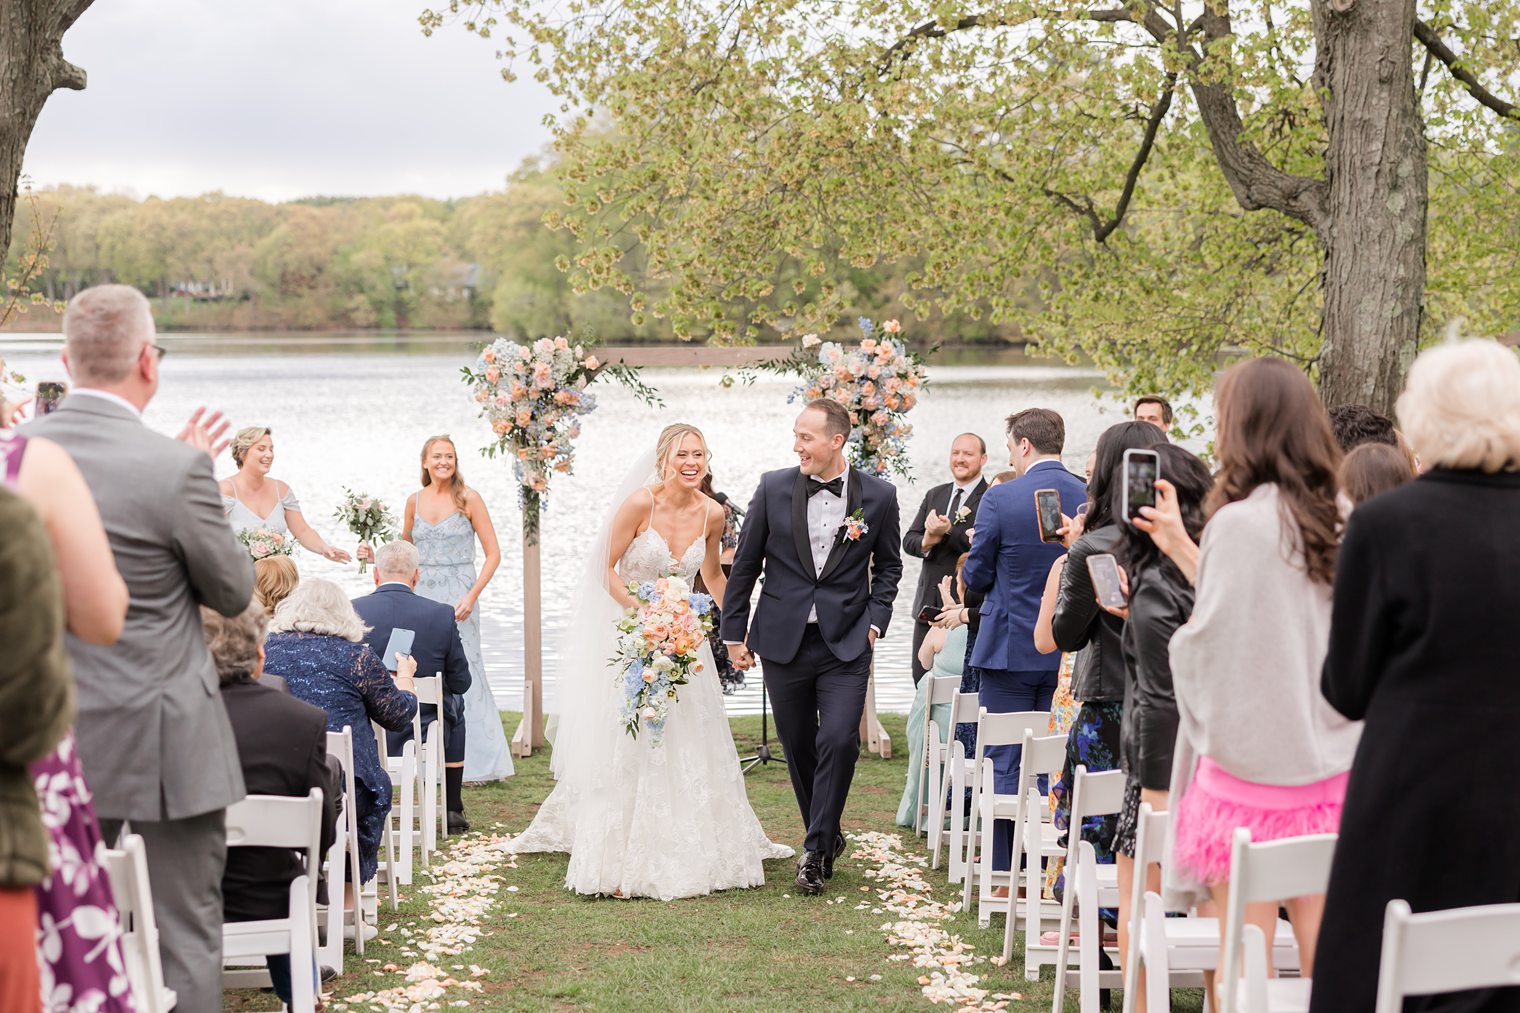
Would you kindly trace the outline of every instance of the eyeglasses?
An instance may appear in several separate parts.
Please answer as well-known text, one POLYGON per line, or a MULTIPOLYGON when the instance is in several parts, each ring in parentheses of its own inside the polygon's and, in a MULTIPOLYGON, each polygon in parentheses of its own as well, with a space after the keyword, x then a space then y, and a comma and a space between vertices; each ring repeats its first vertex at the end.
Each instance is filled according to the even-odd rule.
POLYGON ((156 354, 157 361, 161 362, 169 352, 167 348, 156 343, 151 343, 145 346, 156 354))

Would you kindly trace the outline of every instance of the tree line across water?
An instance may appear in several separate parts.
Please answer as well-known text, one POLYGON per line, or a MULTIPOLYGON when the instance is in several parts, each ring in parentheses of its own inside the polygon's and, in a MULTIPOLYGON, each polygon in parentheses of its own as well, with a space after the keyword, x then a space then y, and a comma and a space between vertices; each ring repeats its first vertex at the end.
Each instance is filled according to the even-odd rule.
MULTIPOLYGON (((141 199, 80 186, 38 190, 20 203, 5 277, 16 278, 39 235, 47 235, 46 264, 29 286, 50 301, 65 301, 83 287, 112 281, 135 285, 154 299, 160 327, 179 330, 484 329, 519 335, 590 333, 617 341, 674 341, 668 320, 631 310, 627 296, 609 287, 581 292, 563 268, 576 249, 572 235, 544 227, 543 216, 563 206, 563 191, 552 173, 532 163, 513 175, 504 191, 448 201, 408 195, 364 198, 319 197, 276 203, 215 193, 194 197, 141 199)), ((905 262, 851 272, 848 316, 908 316, 901 299, 911 265, 905 262)), ((1013 330, 954 314, 920 322, 936 339, 955 343, 997 342, 1017 338, 1013 330)), ((56 329, 55 316, 36 309, 11 319, 10 330, 56 329)))

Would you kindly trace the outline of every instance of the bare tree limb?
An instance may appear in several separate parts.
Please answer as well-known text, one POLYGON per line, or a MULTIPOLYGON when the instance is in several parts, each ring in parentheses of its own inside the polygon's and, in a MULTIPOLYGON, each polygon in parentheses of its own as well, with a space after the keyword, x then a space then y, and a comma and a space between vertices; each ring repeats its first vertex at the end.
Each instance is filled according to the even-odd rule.
MULTIPOLYGON (((1029 19, 1008 20, 995 15, 974 14, 964 16, 952 25, 947 26, 936 20, 926 21, 912 28, 883 52, 876 62, 877 75, 886 75, 898 64, 907 60, 919 40, 945 37, 951 34, 976 28, 1009 27, 1029 19)), ((1069 20, 1087 20, 1105 23, 1129 22, 1135 20, 1129 8, 1114 8, 1071 12, 1060 16, 1069 20)))
POLYGON ((1457 81, 1461 83, 1472 97, 1482 105, 1501 116, 1509 119, 1520 120, 1520 110, 1514 103, 1503 100, 1489 91, 1475 75, 1463 65, 1460 57, 1446 45, 1437 32, 1426 22, 1416 19, 1414 26, 1414 37, 1425 47, 1427 51, 1443 64, 1457 81))

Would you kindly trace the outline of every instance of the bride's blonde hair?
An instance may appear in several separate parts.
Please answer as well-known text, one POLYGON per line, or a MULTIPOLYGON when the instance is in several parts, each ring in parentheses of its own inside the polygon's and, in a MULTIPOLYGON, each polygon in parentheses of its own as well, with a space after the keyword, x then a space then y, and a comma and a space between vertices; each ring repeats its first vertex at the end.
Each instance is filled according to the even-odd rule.
POLYGON ((669 463, 685 437, 689 435, 695 435, 701 443, 704 454, 704 475, 707 474, 711 458, 711 452, 701 430, 696 426, 686 423, 675 423, 665 427, 659 435, 656 446, 656 476, 661 481, 666 480, 669 463))

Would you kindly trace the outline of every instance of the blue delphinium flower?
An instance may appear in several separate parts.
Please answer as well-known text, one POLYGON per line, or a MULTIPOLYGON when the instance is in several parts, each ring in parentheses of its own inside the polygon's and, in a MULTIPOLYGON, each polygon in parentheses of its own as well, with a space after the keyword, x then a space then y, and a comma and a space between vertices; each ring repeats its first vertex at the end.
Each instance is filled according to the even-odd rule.
POLYGON ((702 593, 694 593, 688 597, 688 604, 694 612, 699 615, 706 615, 713 607, 713 598, 709 595, 702 593))
POLYGON ((857 323, 861 330, 864 337, 869 338, 872 334, 874 330, 874 322, 869 318, 863 316, 858 319, 857 323))
POLYGON ((654 598, 656 590, 654 582, 650 581, 645 581, 639 585, 638 592, 638 596, 642 599, 648 601, 654 598))

